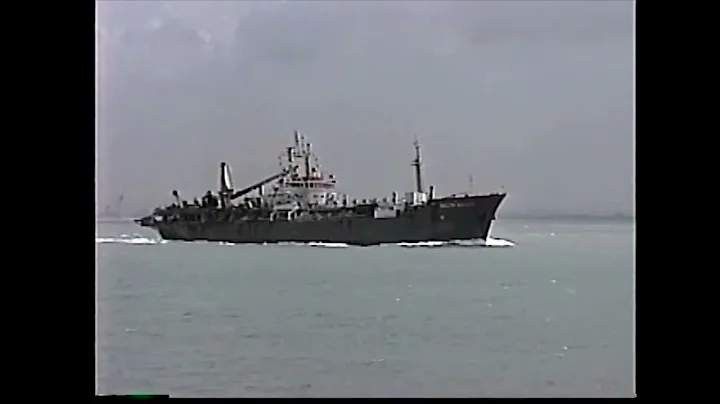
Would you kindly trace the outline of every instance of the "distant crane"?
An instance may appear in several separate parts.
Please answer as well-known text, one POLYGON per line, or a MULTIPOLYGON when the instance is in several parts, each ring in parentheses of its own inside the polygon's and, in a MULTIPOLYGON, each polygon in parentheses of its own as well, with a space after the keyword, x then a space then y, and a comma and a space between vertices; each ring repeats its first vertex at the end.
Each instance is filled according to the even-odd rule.
POLYGON ((124 199, 124 194, 120 194, 119 198, 117 200, 115 208, 111 205, 106 205, 105 212, 105 216, 108 217, 112 217, 121 218, 122 216, 122 203, 124 199))

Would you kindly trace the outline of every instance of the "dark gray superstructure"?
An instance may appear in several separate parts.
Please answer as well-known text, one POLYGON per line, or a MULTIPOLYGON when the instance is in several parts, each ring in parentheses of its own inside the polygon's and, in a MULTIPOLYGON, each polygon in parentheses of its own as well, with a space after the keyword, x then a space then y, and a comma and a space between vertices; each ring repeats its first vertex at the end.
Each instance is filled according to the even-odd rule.
POLYGON ((281 168, 278 173, 239 191, 233 189, 229 165, 221 163, 220 190, 216 196, 209 190, 200 202, 189 203, 181 200, 177 192, 173 191, 176 202, 169 206, 156 209, 152 215, 136 220, 139 225, 156 229, 163 239, 191 241, 201 240, 240 243, 312 242, 343 243, 354 245, 374 245, 387 243, 487 239, 497 209, 507 194, 503 193, 454 196, 436 198, 433 185, 425 192, 423 186, 419 143, 415 143, 416 156, 412 164, 415 168, 416 190, 405 194, 401 200, 395 191, 391 198, 350 201, 347 196, 335 193, 336 179, 332 174, 326 176, 322 171, 310 143, 306 143, 300 134, 296 132, 294 145, 287 148, 280 158, 281 168), (265 193, 266 185, 271 185, 271 192, 265 193), (246 197, 252 192, 257 190, 257 196, 246 197))

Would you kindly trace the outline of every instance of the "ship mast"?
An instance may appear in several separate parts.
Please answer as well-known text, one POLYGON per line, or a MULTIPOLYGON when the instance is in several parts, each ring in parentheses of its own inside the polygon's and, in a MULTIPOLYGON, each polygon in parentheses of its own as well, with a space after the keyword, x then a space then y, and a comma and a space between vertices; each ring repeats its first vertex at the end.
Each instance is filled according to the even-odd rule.
POLYGON ((305 146, 304 162, 305 168, 305 181, 309 181, 311 174, 311 166, 310 162, 311 154, 311 146, 308 142, 305 146))
POLYGON ((416 192, 423 192, 422 175, 421 169, 422 161, 421 163, 420 145, 416 137, 414 143, 416 157, 413 161, 412 165, 415 169, 416 185, 416 192))
POLYGON ((303 160, 305 175, 304 174, 305 180, 303 181, 307 181, 310 179, 311 171, 311 165, 310 161, 311 157, 311 147, 310 142, 306 143, 304 138, 296 129, 295 134, 295 147, 298 152, 303 160))

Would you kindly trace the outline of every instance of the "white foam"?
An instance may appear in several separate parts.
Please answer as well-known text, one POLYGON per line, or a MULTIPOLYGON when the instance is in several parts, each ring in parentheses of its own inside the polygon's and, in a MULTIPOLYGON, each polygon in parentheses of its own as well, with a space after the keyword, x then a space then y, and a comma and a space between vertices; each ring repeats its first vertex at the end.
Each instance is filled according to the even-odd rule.
POLYGON ((411 247, 440 247, 445 245, 449 242, 433 241, 424 241, 426 242, 406 243, 404 242, 395 244, 396 246, 413 248, 411 247))
MULTIPOLYGON (((487 240, 478 239, 474 240, 438 241, 430 241, 411 243, 404 243, 390 244, 390 246, 395 246, 407 248, 465 247, 511 247, 515 245, 512 241, 488 237, 487 240)), ((147 245, 164 244, 169 241, 158 238, 149 238, 138 234, 128 235, 124 234, 118 237, 96 237, 96 243, 101 244, 114 243, 118 244, 147 245)), ((307 247, 336 248, 347 248, 351 246, 345 243, 335 243, 313 242, 302 243, 296 242, 285 242, 281 243, 268 243, 262 244, 268 246, 284 246, 307 247)), ((228 242, 224 242, 212 243, 199 241, 194 243, 209 244, 214 244, 226 246, 234 246, 239 244, 228 242)))
MULTIPOLYGON (((478 239, 474 240, 438 241, 428 241, 412 243, 407 243, 387 244, 384 246, 396 246, 408 248, 419 247, 444 247, 448 246, 475 247, 511 247, 515 245, 513 241, 502 239, 496 239, 489 236, 487 240, 478 239)), ((345 243, 306 242, 281 242, 277 243, 263 243, 262 246, 282 246, 305 247, 340 248, 347 248, 352 246, 345 243)), ((237 244, 226 242, 220 242, 219 245, 235 245, 237 244)))
POLYGON ((163 244, 167 242, 166 240, 156 239, 152 239, 145 237, 139 237, 96 237, 96 243, 100 244, 113 243, 123 244, 144 245, 148 245, 163 244))
POLYGON ((515 245, 515 243, 509 240, 503 239, 497 239, 490 237, 488 237, 488 239, 486 243, 486 246, 491 247, 511 247, 515 245))
POLYGON ((502 239, 496 239, 488 236, 487 240, 480 239, 468 240, 459 240, 443 242, 439 241, 431 241, 412 243, 401 243, 395 244, 396 246, 412 248, 415 247, 445 247, 449 246, 460 247, 511 247, 515 245, 513 241, 502 239))
POLYGON ((263 246, 282 246, 305 247, 310 247, 333 248, 346 248, 350 245, 343 243, 335 243, 313 242, 279 242, 277 243, 263 243, 263 246))
MULTIPOLYGON (((474 247, 511 247, 515 245, 513 241, 488 237, 488 241, 480 239, 472 240, 440 241, 429 241, 409 243, 386 244, 382 246, 396 246, 408 248, 419 247, 445 247, 449 246, 474 247)), ((340 248, 347 248, 352 246, 345 243, 306 242, 281 242, 277 243, 263 243, 262 246, 282 246, 305 247, 340 248)), ((220 245, 236 245, 232 243, 221 242, 220 245)))
POLYGON ((311 242, 306 244, 309 246, 314 247, 336 248, 345 248, 349 247, 349 245, 344 243, 329 243, 315 242, 311 242))

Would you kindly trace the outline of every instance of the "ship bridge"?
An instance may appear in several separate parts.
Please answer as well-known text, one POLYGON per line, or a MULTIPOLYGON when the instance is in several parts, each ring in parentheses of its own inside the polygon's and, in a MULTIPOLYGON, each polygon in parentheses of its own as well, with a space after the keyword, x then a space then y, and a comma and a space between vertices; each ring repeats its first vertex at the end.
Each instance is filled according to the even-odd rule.
POLYGON ((333 174, 325 174, 322 170, 317 157, 313 152, 312 146, 299 132, 295 131, 294 144, 286 149, 279 157, 279 165, 287 174, 278 180, 276 185, 268 199, 275 205, 333 206, 339 206, 340 201, 335 189, 337 182, 333 174))

